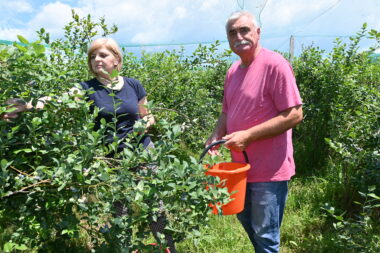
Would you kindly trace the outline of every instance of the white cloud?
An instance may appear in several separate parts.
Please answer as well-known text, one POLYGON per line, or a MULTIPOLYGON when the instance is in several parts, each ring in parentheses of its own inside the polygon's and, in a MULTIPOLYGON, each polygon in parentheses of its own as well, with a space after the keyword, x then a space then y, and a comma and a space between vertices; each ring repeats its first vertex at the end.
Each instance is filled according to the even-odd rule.
MULTIPOLYGON (((28 26, 27 31, 29 34, 44 27, 46 31, 50 33, 52 37, 60 37, 63 33, 63 27, 71 21, 71 9, 73 8, 66 4, 59 2, 53 2, 55 3, 50 3, 42 7, 41 11, 27 24, 28 26)), ((83 14, 80 10, 76 9, 76 13, 83 14)))
POLYGON ((365 21, 370 29, 380 29, 380 20, 378 16, 380 7, 379 0, 353 1, 333 0, 257 0, 253 1, 219 0, 108 0, 53 0, 49 3, 44 5, 40 2, 46 3, 50 0, 39 1, 35 0, 0 0, 0 39, 16 38, 15 32, 22 35, 30 40, 36 37, 35 31, 43 27, 55 38, 62 37, 64 33, 63 28, 71 19, 71 9, 75 7, 76 12, 82 17, 90 13, 94 21, 103 16, 109 25, 116 24, 119 30, 113 37, 122 44, 133 43, 142 43, 205 42, 217 40, 226 40, 224 25, 226 19, 232 12, 241 8, 243 3, 245 9, 257 15, 262 11, 261 15, 263 40, 269 37, 275 40, 279 37, 283 41, 292 34, 300 35, 317 34, 351 35, 356 33, 365 21), (11 13, 9 7, 18 5, 17 10, 26 14, 11 13))
POLYGON ((91 13, 95 18, 105 16, 107 24, 115 24, 119 27, 119 31, 116 37, 121 37, 121 40, 136 43, 155 43, 165 41, 171 41, 175 38, 176 34, 189 26, 194 25, 194 22, 190 22, 189 18, 194 18, 189 10, 195 5, 199 5, 202 1, 198 0, 192 1, 172 1, 168 0, 154 1, 149 0, 131 1, 122 1, 110 0, 106 2, 102 0, 81 0, 78 7, 84 12, 91 13), (181 30, 177 30, 177 23, 187 21, 186 24, 182 23, 181 30))
POLYGON ((311 21, 314 17, 335 6, 341 0, 321 0, 315 1, 293 0, 292 1, 286 0, 278 0, 276 1, 269 1, 261 15, 261 19, 263 26, 278 27, 286 27, 297 22, 300 22, 304 24, 311 21))
POLYGON ((202 2, 200 8, 201 11, 211 11, 216 10, 213 8, 220 8, 220 5, 222 5, 221 0, 206 0, 202 2))
POLYGON ((369 24, 370 24, 368 28, 371 29, 380 30, 380 20, 379 15, 378 13, 374 13, 370 15, 366 15, 364 20, 363 23, 364 21, 367 22, 369 24))
POLYGON ((24 0, 16 0, 12 1, 1 1, 0 4, 0 9, 4 11, 5 12, 12 11, 10 12, 25 13, 29 13, 33 11, 33 8, 30 3, 24 0))
MULTIPOLYGON (((71 9, 73 8, 66 4, 56 1, 58 2, 49 3, 43 6, 39 9, 34 9, 34 11, 38 13, 30 20, 24 24, 22 28, 11 27, 9 24, 2 25, 0 29, 0 38, 4 40, 17 40, 17 35, 19 34, 23 36, 29 40, 34 40, 37 36, 36 31, 43 27, 47 32, 49 32, 52 38, 62 37, 63 33, 63 27, 71 21, 71 9)), ((76 9, 76 13, 83 14, 82 10, 76 9)), ((18 5, 19 4, 24 1, 19 1, 18 5)), ((28 9, 24 8, 25 12, 28 9)), ((9 19, 13 22, 15 20, 9 19)))
POLYGON ((183 7, 179 6, 181 7, 176 7, 174 10, 174 15, 175 13, 174 17, 177 18, 182 19, 186 17, 187 15, 187 9, 183 7))
MULTIPOLYGON (((24 25, 24 23, 20 20, 19 16, 23 16, 23 17, 27 16, 31 13, 33 12, 33 7, 28 2, 24 0, 8 1, 4 0, 0 0, 0 26, 2 31, 8 30, 8 32, 12 31, 12 30, 24 25), (7 29, 5 29, 9 27, 11 28, 7 29)), ((5 37, 9 37, 9 34, 8 36, 5 37)))
POLYGON ((21 29, 13 28, 8 28, 4 27, 0 29, 0 38, 1 40, 18 41, 17 36, 17 35, 21 35, 25 37, 29 37, 25 35, 25 31, 21 29))

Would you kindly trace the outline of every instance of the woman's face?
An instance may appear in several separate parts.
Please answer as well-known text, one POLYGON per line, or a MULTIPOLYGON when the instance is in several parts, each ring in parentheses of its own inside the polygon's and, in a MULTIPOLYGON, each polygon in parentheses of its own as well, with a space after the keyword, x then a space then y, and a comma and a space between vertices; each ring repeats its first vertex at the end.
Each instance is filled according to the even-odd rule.
POLYGON ((92 52, 90 56, 90 60, 92 69, 94 73, 98 76, 100 76, 108 78, 108 74, 110 74, 113 70, 117 68, 119 61, 115 55, 109 50, 104 46, 92 52))

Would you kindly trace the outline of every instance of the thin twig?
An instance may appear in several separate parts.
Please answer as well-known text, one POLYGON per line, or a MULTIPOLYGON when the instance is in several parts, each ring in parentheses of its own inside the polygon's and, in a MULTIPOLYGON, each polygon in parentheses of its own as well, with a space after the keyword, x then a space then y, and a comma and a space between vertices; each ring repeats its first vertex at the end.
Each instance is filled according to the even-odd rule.
MULTIPOLYGON (((47 183, 51 183, 51 179, 47 179, 25 187, 17 191, 12 192, 0 198, 2 199, 7 198, 13 196, 17 194, 24 193, 29 193, 29 191, 25 191, 31 188, 35 187, 39 185, 47 183)), ((112 187, 108 184, 104 182, 101 182, 94 185, 75 185, 77 184, 68 185, 64 188, 67 189, 68 189, 71 187, 88 188, 95 188, 104 185, 109 187, 110 188, 112 187)))
POLYGON ((25 191, 36 186, 47 183, 51 183, 51 180, 49 179, 45 179, 47 180, 43 180, 31 185, 25 187, 17 191, 12 192, 2 197, 3 198, 7 198, 20 193, 28 193, 25 191))
POLYGON ((116 158, 100 157, 94 157, 94 159, 101 160, 105 162, 108 166, 113 166, 116 164, 114 163, 119 164, 120 164, 121 160, 115 159, 116 158))
POLYGON ((32 177, 32 175, 28 174, 27 173, 20 170, 19 170, 13 166, 10 166, 10 168, 18 172, 19 173, 29 177, 32 177))
POLYGON ((104 157, 94 157, 94 159, 103 160, 107 161, 120 162, 120 160, 114 158, 104 157))
POLYGON ((191 121, 191 120, 188 116, 173 109, 166 108, 156 107, 155 107, 151 110, 165 110, 174 112, 184 117, 184 119, 185 117, 187 121, 191 121))

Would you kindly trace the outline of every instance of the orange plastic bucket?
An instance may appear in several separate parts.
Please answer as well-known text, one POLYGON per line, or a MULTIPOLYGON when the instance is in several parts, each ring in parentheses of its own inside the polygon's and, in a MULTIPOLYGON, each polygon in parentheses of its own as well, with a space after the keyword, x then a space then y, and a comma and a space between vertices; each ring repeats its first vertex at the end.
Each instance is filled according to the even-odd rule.
MULTIPOLYGON (((248 162, 248 158, 245 152, 243 152, 245 157, 246 163, 228 162, 214 164, 213 166, 205 165, 204 166, 207 170, 205 175, 215 176, 220 178, 220 180, 226 180, 226 184, 217 185, 217 187, 227 187, 228 191, 231 195, 231 201, 221 207, 223 215, 229 215, 236 214, 240 212, 244 209, 245 198, 247 177, 247 173, 250 168, 250 164, 248 162)), ((210 148, 216 145, 226 142, 225 140, 221 140, 213 143, 205 149, 201 156, 200 161, 210 148)), ((217 206, 210 204, 213 209, 213 214, 218 214, 217 206)))

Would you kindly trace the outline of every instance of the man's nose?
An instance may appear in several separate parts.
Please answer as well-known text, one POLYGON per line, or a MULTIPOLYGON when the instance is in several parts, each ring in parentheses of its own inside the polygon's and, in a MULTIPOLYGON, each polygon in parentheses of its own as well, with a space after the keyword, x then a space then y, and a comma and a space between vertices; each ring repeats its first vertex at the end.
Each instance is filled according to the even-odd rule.
POLYGON ((239 32, 236 33, 236 38, 239 40, 243 39, 243 35, 239 32))

